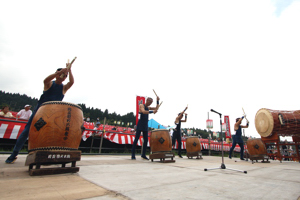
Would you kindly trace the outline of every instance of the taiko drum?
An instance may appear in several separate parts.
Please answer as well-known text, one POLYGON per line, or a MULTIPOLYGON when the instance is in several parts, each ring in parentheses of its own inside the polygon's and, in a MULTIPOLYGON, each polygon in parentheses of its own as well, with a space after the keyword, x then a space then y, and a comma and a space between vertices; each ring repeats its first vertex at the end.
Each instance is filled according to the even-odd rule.
POLYGON ((152 153, 159 152, 168 152, 172 151, 172 144, 171 137, 168 130, 164 129, 160 129, 152 131, 150 138, 150 148, 152 153))
POLYGON ((81 107, 75 104, 70 103, 66 102, 56 101, 50 101, 42 104, 36 113, 31 124, 30 129, 28 143, 28 151, 41 150, 77 150, 81 141, 83 121, 83 115, 81 107))
POLYGON ((258 138, 254 139, 248 139, 247 142, 247 149, 250 156, 259 157, 265 155, 267 155, 267 150, 265 145, 262 141, 262 139, 258 138))
POLYGON ((283 110, 272 110, 264 108, 261 109, 257 111, 255 118, 255 126, 258 133, 263 137, 268 137, 275 133, 276 133, 281 136, 300 136, 300 110, 291 111, 283 110))
POLYGON ((191 137, 187 137, 186 140, 186 151, 189 153, 197 152, 201 152, 201 146, 199 138, 195 136, 189 136, 191 137))

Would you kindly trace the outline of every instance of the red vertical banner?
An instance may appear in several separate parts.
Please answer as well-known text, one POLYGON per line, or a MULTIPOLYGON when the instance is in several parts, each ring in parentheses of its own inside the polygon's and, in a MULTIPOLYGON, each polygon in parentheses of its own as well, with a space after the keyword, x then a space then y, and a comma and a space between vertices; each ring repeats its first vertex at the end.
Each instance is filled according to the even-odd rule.
POLYGON ((230 125, 229 116, 224 115, 226 116, 224 116, 224 120, 226 127, 226 131, 225 132, 226 138, 231 138, 230 125))
POLYGON ((145 97, 141 96, 136 96, 136 125, 137 125, 139 117, 139 106, 140 104, 144 104, 145 102, 145 97))

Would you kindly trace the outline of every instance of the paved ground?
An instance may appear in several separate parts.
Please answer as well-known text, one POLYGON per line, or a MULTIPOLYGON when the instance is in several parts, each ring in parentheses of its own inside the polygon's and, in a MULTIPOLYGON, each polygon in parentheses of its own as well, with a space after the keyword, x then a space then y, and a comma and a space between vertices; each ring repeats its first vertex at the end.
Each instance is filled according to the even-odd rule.
POLYGON ((0 155, 0 199, 60 199, 117 200, 134 199, 138 200, 145 199, 212 199, 216 200, 221 199, 275 199, 300 200, 300 162, 294 162, 284 161, 281 163, 278 161, 271 161, 271 163, 254 163, 242 161, 234 162, 238 159, 232 159, 224 158, 224 162, 227 169, 220 169, 222 160, 221 157, 204 156, 202 160, 190 159, 186 157, 181 159, 176 157, 176 163, 161 163, 157 161, 152 162, 143 160, 139 157, 134 161, 130 160, 130 156, 83 155, 77 164, 80 168, 80 172, 73 174, 47 175, 45 176, 28 176, 28 167, 24 166, 26 155, 19 155, 17 162, 11 165, 3 163, 8 155, 0 155), (205 168, 209 169, 214 168, 218 168, 213 170, 204 171, 205 168), (229 169, 236 169, 242 171, 235 171, 229 169), (247 170, 247 174, 242 172, 247 170))

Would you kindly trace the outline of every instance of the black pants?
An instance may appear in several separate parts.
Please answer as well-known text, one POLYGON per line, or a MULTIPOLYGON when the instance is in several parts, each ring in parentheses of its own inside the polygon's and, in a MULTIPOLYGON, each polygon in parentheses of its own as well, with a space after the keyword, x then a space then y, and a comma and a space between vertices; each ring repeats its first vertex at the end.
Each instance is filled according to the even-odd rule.
MULTIPOLYGON (((143 148, 142 155, 143 157, 147 156, 144 154, 146 154, 148 139, 148 131, 143 131, 143 138, 144 142, 143 143, 143 148)), ((140 137, 142 131, 136 131, 136 135, 133 143, 132 150, 132 158, 135 158, 135 149, 138 141, 140 137)))
POLYGON ((173 133, 172 140, 172 146, 176 144, 176 139, 178 143, 178 155, 181 155, 181 134, 176 131, 173 133))
POLYGON ((240 154, 240 158, 243 159, 244 149, 244 144, 242 138, 238 137, 235 136, 237 135, 233 135, 232 138, 233 139, 232 146, 230 149, 229 155, 231 158, 231 155, 237 143, 239 144, 241 150, 240 154))

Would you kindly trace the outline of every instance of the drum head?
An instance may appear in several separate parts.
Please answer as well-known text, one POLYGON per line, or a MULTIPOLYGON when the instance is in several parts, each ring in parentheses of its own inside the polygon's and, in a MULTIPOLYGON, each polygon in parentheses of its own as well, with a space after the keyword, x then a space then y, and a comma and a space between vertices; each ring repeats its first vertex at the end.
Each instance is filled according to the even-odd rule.
POLYGON ((165 131, 169 132, 169 130, 167 129, 155 129, 150 132, 153 132, 161 131, 165 131))
POLYGON ((260 109, 256 114, 255 119, 255 126, 257 131, 262 137, 266 137, 271 136, 273 129, 274 125, 274 121, 273 117, 271 113, 268 109, 262 108, 264 109, 260 109))

